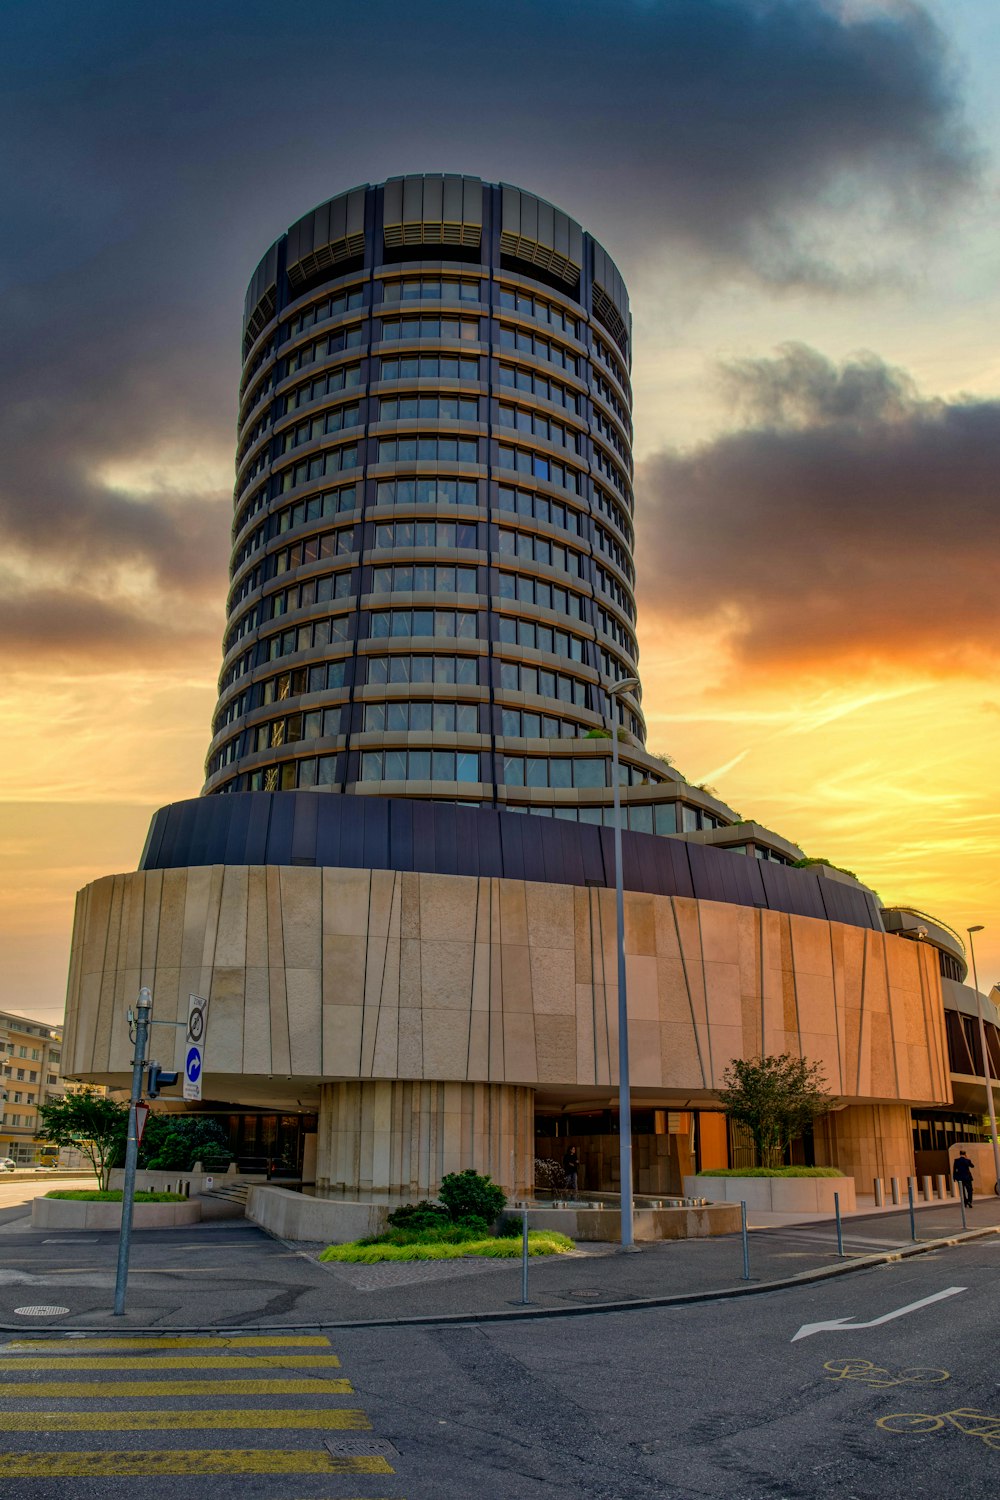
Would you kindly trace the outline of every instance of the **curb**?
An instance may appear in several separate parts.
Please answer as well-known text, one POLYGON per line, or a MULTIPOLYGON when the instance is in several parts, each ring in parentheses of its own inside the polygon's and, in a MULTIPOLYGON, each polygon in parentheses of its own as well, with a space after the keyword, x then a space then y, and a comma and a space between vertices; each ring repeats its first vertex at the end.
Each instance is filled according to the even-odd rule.
POLYGON ((233 1335, 260 1333, 288 1333, 310 1330, 438 1326, 589 1316, 606 1313, 681 1306, 741 1298, 786 1290, 901 1261, 920 1254, 1000 1235, 1000 1226, 993 1226, 903 1246, 896 1250, 850 1259, 834 1266, 822 1267, 793 1276, 754 1285, 743 1284, 710 1290, 562 1308, 517 1308, 468 1313, 415 1315, 409 1317, 334 1321, 318 1319, 298 1324, 269 1323, 218 1325, 135 1327, 110 1321, 105 1327, 72 1328, 65 1325, 33 1329, 24 1323, 17 1325, 0 1324, 0 1333, 12 1333, 35 1338, 47 1337, 54 1340, 100 1338, 119 1332, 122 1337, 170 1337, 188 1334, 233 1335))

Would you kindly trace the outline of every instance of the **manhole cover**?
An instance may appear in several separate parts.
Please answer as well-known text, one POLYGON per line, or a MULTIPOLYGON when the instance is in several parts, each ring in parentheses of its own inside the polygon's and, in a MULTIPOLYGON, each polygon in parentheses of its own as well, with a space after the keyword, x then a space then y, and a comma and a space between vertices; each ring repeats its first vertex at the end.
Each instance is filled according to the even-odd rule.
POLYGON ((69 1307, 44 1305, 30 1305, 13 1309, 16 1315, 28 1317, 55 1316, 69 1314, 69 1307))
POLYGON ((324 1446, 334 1458, 364 1457, 399 1458, 399 1451, 390 1441, 367 1438, 336 1437, 323 1439, 324 1446))
POLYGON ((601 1298, 604 1294, 600 1290, 594 1289, 577 1289, 569 1291, 566 1295, 573 1298, 583 1300, 595 1300, 601 1298))

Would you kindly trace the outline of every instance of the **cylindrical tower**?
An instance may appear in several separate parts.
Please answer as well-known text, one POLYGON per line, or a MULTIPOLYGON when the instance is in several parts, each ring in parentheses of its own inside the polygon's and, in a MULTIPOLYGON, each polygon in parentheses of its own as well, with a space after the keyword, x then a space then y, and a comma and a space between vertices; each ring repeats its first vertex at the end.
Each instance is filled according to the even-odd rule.
MULTIPOLYGON (((251 281, 246 303, 229 598, 220 688, 204 792, 308 789, 505 805, 598 822, 610 798, 609 685, 636 673, 629 308, 623 280, 603 248, 562 211, 516 188, 458 176, 413 176, 351 190, 306 215, 266 253, 251 281)), ((629 787, 679 780, 643 750, 645 728, 638 693, 620 702, 622 777, 629 787)))

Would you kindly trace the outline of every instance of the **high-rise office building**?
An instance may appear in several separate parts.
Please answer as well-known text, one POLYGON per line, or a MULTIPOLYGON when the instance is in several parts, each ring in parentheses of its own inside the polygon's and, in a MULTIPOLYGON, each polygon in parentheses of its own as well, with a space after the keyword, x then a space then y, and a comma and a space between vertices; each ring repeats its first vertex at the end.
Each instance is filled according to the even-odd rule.
POLYGON ((206 793, 308 789, 438 798, 601 822, 610 801, 609 723, 619 718, 622 783, 638 789, 634 827, 671 834, 684 828, 676 774, 646 752, 639 690, 612 701, 607 688, 637 674, 630 388, 631 322, 624 280, 605 250, 565 213, 519 189, 456 176, 403 178, 342 194, 305 216, 268 250, 252 278, 246 300, 230 589, 220 692, 207 764, 206 793))
MULTIPOLYGON (((964 1031, 963 945, 931 918, 882 911, 875 895, 842 871, 790 868, 802 851, 746 820, 646 749, 635 630, 629 299, 610 256, 573 219, 528 193, 468 177, 420 176, 353 190, 310 212, 269 249, 252 278, 245 309, 231 577, 219 695, 202 796, 158 811, 137 871, 92 882, 78 897, 67 1010, 67 1072, 115 1088, 129 1079, 125 1004, 147 983, 158 1019, 183 1023, 192 993, 209 1000, 202 1103, 224 1121, 239 1157, 277 1161, 321 1190, 429 1194, 446 1171, 474 1165, 518 1192, 531 1186, 534 1159, 573 1135, 591 1188, 614 1189, 618 1020, 614 840, 612 822, 611 751, 621 751, 624 917, 638 1190, 678 1192, 690 1167, 743 1164, 747 1144, 718 1111, 718 1090, 731 1058, 785 1052, 819 1061, 841 1106, 798 1151, 848 1171, 858 1182, 914 1171, 913 1109, 931 1133, 969 1125, 948 1115, 964 1031)), ((982 1094, 978 1078, 962 1099, 967 1113, 982 1094)))

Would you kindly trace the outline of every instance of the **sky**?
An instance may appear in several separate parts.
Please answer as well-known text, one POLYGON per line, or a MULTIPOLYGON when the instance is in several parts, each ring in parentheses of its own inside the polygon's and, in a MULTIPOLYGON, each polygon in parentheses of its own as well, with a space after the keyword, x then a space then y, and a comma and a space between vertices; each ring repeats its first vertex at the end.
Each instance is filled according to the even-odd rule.
POLYGON ((6 0, 0 150, 0 621, 4 668, 0 681, 0 1007, 54 1021, 62 1016, 74 891, 100 874, 135 869, 153 810, 200 791, 221 655, 243 292, 265 248, 312 205, 357 184, 407 172, 458 171, 516 183, 564 207, 607 246, 628 282, 633 307, 639 635, 649 745, 740 811, 865 879, 887 903, 906 902, 959 928, 984 923, 976 948, 982 989, 1000 978, 1000 503, 1000 239, 997 235, 1000 39, 993 0, 435 0, 418 7, 395 0, 202 0, 141 7, 123 0, 6 0))

